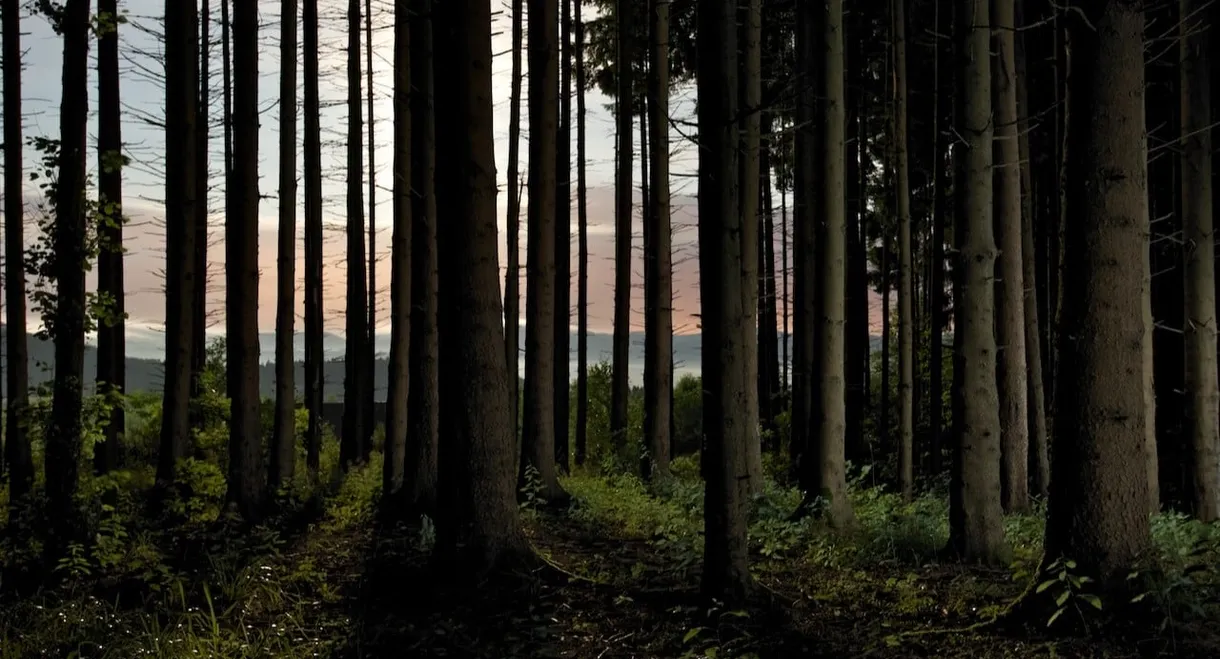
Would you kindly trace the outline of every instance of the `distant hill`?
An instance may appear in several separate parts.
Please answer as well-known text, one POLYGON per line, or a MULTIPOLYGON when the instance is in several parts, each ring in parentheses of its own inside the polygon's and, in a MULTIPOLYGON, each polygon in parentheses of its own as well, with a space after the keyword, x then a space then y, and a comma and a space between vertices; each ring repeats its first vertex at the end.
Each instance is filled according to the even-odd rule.
MULTIPOLYGON (((162 359, 164 347, 163 332, 143 327, 133 327, 127 333, 127 375, 129 391, 161 391, 165 369, 162 359)), ((327 332, 324 336, 324 353, 329 360, 324 369, 325 399, 338 401, 342 397, 344 338, 327 332)), ((674 336, 674 353, 676 376, 699 373, 701 336, 696 334, 674 336)), ((31 386, 37 386, 52 380, 53 344, 30 335, 29 340, 31 386)), ((261 391, 266 397, 274 394, 274 332, 260 333, 260 352, 263 362, 260 375, 261 391)), ((380 400, 384 398, 387 381, 389 333, 379 333, 376 337, 378 359, 375 368, 375 397, 380 400)), ((629 377, 634 384, 642 382, 644 354, 644 333, 632 332, 629 356, 629 377)), ((608 333, 589 333, 588 338, 588 364, 612 359, 612 335, 608 333)), ((94 345, 86 345, 85 371, 88 380, 97 370, 97 354, 94 345)), ((296 336, 297 371, 296 380, 299 390, 303 377, 303 333, 296 336)), ((577 335, 574 331, 570 337, 570 377, 575 379, 577 335)), ((524 332, 522 332, 520 374, 524 372, 524 332)), ((874 350, 880 349, 880 337, 872 337, 871 343, 874 350)), ((7 329, 0 324, 0 351, 7 329)))

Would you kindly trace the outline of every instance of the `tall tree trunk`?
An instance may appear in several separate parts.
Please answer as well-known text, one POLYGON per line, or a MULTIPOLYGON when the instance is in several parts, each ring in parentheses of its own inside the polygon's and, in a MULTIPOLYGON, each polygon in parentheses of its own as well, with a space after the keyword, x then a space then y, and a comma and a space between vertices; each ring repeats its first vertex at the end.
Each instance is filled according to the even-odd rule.
POLYGON ((166 357, 157 481, 164 488, 174 483, 177 461, 187 456, 191 441, 191 429, 189 425, 193 316, 197 311, 189 301, 195 299, 194 289, 198 285, 194 244, 198 216, 196 174, 196 132, 198 89, 195 75, 198 59, 195 6, 166 1, 166 138, 173 141, 174 148, 167 149, 166 172, 166 357))
POLYGON ((347 249, 346 260, 345 368, 341 443, 340 447, 341 463, 345 469, 364 461, 365 428, 366 424, 364 398, 371 394, 372 387, 366 387, 370 375, 364 371, 366 345, 369 329, 367 323, 367 300, 365 264, 363 178, 363 143, 360 42, 361 36, 361 0, 349 0, 347 15, 348 26, 347 97, 348 108, 346 218, 347 249))
POLYGON ((910 197, 908 166, 906 32, 905 0, 891 0, 893 28, 894 70, 894 157, 895 207, 898 226, 899 269, 898 308, 899 325, 898 360, 899 380, 898 384, 899 414, 898 422, 899 486, 904 501, 911 501, 914 493, 914 334, 913 299, 915 292, 913 282, 910 197))
POLYGON ((760 404, 757 385, 759 369, 757 346, 758 297, 757 293, 760 195, 761 93, 761 0, 739 0, 739 12, 744 12, 741 23, 741 52, 740 107, 742 113, 740 175, 738 198, 741 210, 742 232, 742 266, 746 284, 743 288, 743 308, 750 329, 747 339, 749 347, 743 359, 747 389, 745 397, 747 428, 752 430, 747 446, 748 483, 753 493, 761 493, 763 486, 763 478, 759 422, 760 404))
POLYGON ((439 377, 437 316, 438 310, 437 210, 434 184, 435 168, 435 137, 432 0, 412 0, 413 13, 411 27, 411 163, 411 261, 410 370, 407 417, 409 425, 405 477, 410 488, 407 504, 413 508, 426 512, 434 510, 437 502, 438 472, 439 377))
POLYGON ((524 0, 512 0, 512 63, 510 103, 507 190, 508 194, 507 227, 507 247, 504 303, 506 311, 505 320, 504 347, 508 367, 510 398, 513 402, 510 410, 511 424, 515 443, 520 441, 518 435, 519 421, 518 416, 520 371, 519 366, 520 338, 520 248, 519 243, 520 227, 519 146, 520 142, 522 67, 522 56, 524 45, 524 0))
POLYGON ((295 419, 296 393, 294 381, 295 361, 294 341, 295 335, 296 211, 296 136, 297 114, 296 90, 297 38, 297 0, 281 0, 281 14, 279 188, 279 207, 275 368, 276 376, 274 422, 270 455, 269 487, 273 490, 290 483, 295 469, 295 419))
POLYGON ((525 349, 526 366, 519 485, 526 486, 529 467, 536 469, 541 498, 553 503, 566 498, 556 476, 554 453, 555 429, 555 356, 554 343, 555 331, 556 189, 558 56, 557 49, 558 0, 527 0, 529 84, 529 143, 528 166, 526 334, 525 349))
POLYGON ((1067 223, 1064 249, 1070 253, 1063 282, 1062 336, 1067 344, 1060 350, 1050 499, 1045 544, 1047 557, 1069 556, 1078 562, 1080 572, 1096 579, 1102 592, 1125 589, 1129 571, 1151 546, 1148 507, 1149 493, 1145 459, 1145 417, 1154 412, 1146 405, 1143 377, 1131 377, 1148 367, 1143 339, 1151 330, 1147 322, 1148 256, 1147 148, 1144 133, 1144 17, 1141 4, 1132 0, 1093 1, 1080 4, 1081 14, 1066 14, 1072 52, 1070 86, 1072 105, 1069 121, 1074 142, 1068 154, 1067 223))
POLYGON ((1185 350, 1186 428, 1193 466, 1191 476, 1194 513, 1202 522, 1210 522, 1220 518, 1220 436, 1217 425, 1220 408, 1220 386, 1217 382, 1216 298, 1215 281, 1213 201, 1212 197, 1211 82, 1212 69, 1208 41, 1209 31, 1203 28, 1211 4, 1203 0, 1181 0, 1182 35, 1180 40, 1182 137, 1181 186, 1184 232, 1185 350))
POLYGON ((669 103, 669 2, 665 0, 649 0, 650 32, 648 87, 648 105, 651 136, 650 206, 647 221, 648 248, 645 254, 646 297, 645 301, 644 430, 647 456, 642 462, 645 479, 661 480, 668 477, 671 436, 672 350, 672 272, 671 255, 672 241, 670 207, 668 117, 669 103))
MULTIPOLYGON (((1031 110, 1028 96, 1025 39, 1023 34, 1017 38, 1015 47, 1018 106, 1018 138, 1022 200, 1021 251, 1027 376, 1029 451, 1028 471, 1031 494, 1045 498, 1048 493, 1050 471, 1049 460, 1048 434, 1043 383, 1043 349, 1040 330, 1038 289, 1036 285, 1037 269, 1034 234, 1034 197, 1029 135, 1031 110)), ((1015 4, 1015 24, 1019 28, 1025 25, 1024 0, 1017 0, 1015 4)))
POLYGON ((514 489, 515 477, 508 380, 502 349, 502 321, 497 253, 490 4, 482 0, 451 0, 434 5, 435 61, 447 63, 446 75, 436 77, 436 141, 447 146, 436 153, 437 208, 446 214, 438 223, 439 297, 447 301, 439 308, 440 398, 447 408, 440 416, 446 441, 441 446, 441 510, 438 519, 437 555, 450 562, 464 574, 479 575, 532 554, 520 524, 514 489))
POLYGON ((588 332, 588 234, 586 168, 585 157, 586 150, 585 127, 585 95, 586 75, 584 63, 584 28, 581 17, 581 8, 584 0, 573 0, 574 4, 577 123, 577 221, 578 225, 577 304, 577 398, 575 450, 575 460, 577 467, 584 464, 587 453, 588 397, 587 338, 588 332))
POLYGON ((226 332, 227 388, 231 401, 228 488, 226 499, 246 520, 258 520, 263 494, 262 440, 260 412, 258 314, 259 269, 258 264, 258 209, 259 205, 258 156, 259 111, 258 104, 258 9, 256 3, 239 3, 234 6, 233 39, 234 90, 233 95, 234 151, 232 203, 226 218, 226 332))
POLYGON ((892 352, 892 309, 891 296, 893 275, 891 266, 892 258, 892 229, 890 220, 881 219, 880 278, 882 299, 881 310, 881 355, 879 393, 879 406, 877 418, 879 445, 888 450, 891 445, 891 427, 890 416, 891 412, 892 352))
MULTIPOLYGON (((789 347, 792 335, 790 323, 789 288, 789 227, 787 197, 787 187, 780 187, 781 201, 781 264, 782 296, 780 301, 782 324, 781 386, 784 393, 789 394, 790 376, 790 364, 789 347)), ((787 396, 790 404, 792 396, 787 396)))
POLYGON ((1029 509, 1028 468, 1029 451, 1024 299, 1021 240, 1022 215, 1015 50, 1015 0, 992 0, 993 38, 997 56, 991 60, 995 129, 993 148, 994 223, 999 249, 997 268, 995 333, 998 346, 997 365, 1001 452, 1001 503, 1005 512, 1023 512, 1029 509))
POLYGON ((703 341, 702 366, 704 393, 703 413, 706 442, 704 465, 707 482, 704 507, 705 543, 702 589, 705 595, 727 601, 743 601, 754 586, 748 567, 747 511, 750 498, 748 442, 757 435, 748 410, 742 402, 753 385, 744 366, 751 332, 743 288, 754 286, 744 267, 743 225, 738 198, 739 168, 737 148, 740 140, 738 131, 737 0, 700 0, 698 8, 698 120, 701 145, 699 175, 699 265, 703 341))
POLYGON ((817 216, 815 211, 816 145, 814 132, 815 88, 818 76, 815 70, 815 44, 819 38, 815 28, 816 15, 804 2, 797 5, 796 45, 796 76, 797 84, 795 117, 793 262, 792 287, 793 346, 790 457, 794 474, 799 475, 806 469, 801 463, 812 459, 813 438, 814 364, 814 343, 816 332, 813 300, 815 295, 814 255, 817 216))
POLYGON ((845 150, 847 193, 847 275, 845 337, 845 410, 845 458, 859 467, 867 456, 867 440, 864 434, 864 417, 867 409, 864 383, 869 337, 867 259, 866 247, 861 230, 867 203, 866 191, 859 184, 861 173, 859 153, 865 140, 861 127, 865 69, 863 36, 867 18, 855 11, 855 16, 847 25, 846 41, 853 46, 847 57, 846 110, 847 114, 846 135, 854 138, 853 145, 845 150))
POLYGON ((994 325, 994 272, 996 253, 992 216, 992 151, 993 131, 989 56, 991 23, 988 0, 957 0, 955 28, 958 61, 956 131, 965 138, 957 143, 956 228, 958 293, 955 297, 953 412, 954 455, 950 493, 950 549, 969 561, 997 564, 1006 558, 1000 491, 1000 449, 994 325))
POLYGON ((303 28, 302 50, 304 86, 303 94, 304 134, 303 164, 304 168, 304 288, 305 292, 304 325, 305 358, 304 371, 304 400, 308 418, 305 440, 308 468, 312 478, 317 479, 320 463, 324 378, 323 325, 322 188, 318 37, 318 0, 303 0, 302 16, 303 28))
MULTIPOLYGON (((98 55, 98 178, 99 209, 98 216, 98 291, 106 301, 106 316, 98 324, 97 380, 101 391, 108 389, 120 395, 125 391, 125 319, 123 257, 122 169, 124 165, 122 146, 119 72, 117 0, 99 0, 98 55)), ((99 473, 105 473, 119 466, 125 426, 125 416, 122 401, 119 397, 111 407, 109 421, 105 428, 103 442, 94 448, 94 468, 99 473)))
POLYGON ((818 144, 820 149, 818 202, 824 228, 817 245, 819 276, 817 280, 813 369, 820 379, 813 402, 812 425, 814 436, 802 459, 801 484, 809 505, 818 497, 826 504, 822 513, 833 528, 851 527, 856 520, 847 493, 845 470, 845 358, 844 343, 846 276, 846 191, 844 151, 845 119, 843 0, 828 0, 825 12, 817 11, 822 68, 819 78, 818 144))
POLYGON ((63 556, 68 544, 81 535, 81 513, 75 500, 79 485, 79 464, 82 445, 83 378, 86 307, 85 291, 86 249, 85 169, 86 147, 88 46, 90 35, 90 0, 67 0, 62 10, 59 29, 63 39, 63 92, 60 110, 60 141, 58 159, 58 178, 55 192, 54 273, 57 285, 54 313, 54 376, 52 412, 45 433, 46 510, 50 542, 45 546, 50 558, 63 556))
POLYGON ((628 435, 628 404, 629 396, 628 375, 630 328, 631 277, 633 144, 632 123, 633 85, 632 64, 634 60, 632 39, 633 31, 631 4, 628 0, 616 0, 617 38, 617 50, 615 60, 617 64, 616 125, 617 152, 615 188, 615 280, 612 351, 610 431, 615 453, 621 461, 626 459, 629 446, 628 435))
MULTIPOLYGON (((24 223, 20 221, 6 221, 4 231, 4 273, 6 349, 6 381, 7 407, 5 411, 4 450, 9 479, 9 499, 11 509, 15 510, 34 485, 34 469, 28 427, 28 350, 27 346, 24 235, 24 223)), ((5 117, 20 117, 22 105, 22 80, 20 6, 19 0, 4 0, 0 4, 3 50, 3 112, 5 117)), ((4 121, 4 213, 6 218, 24 218, 22 121, 4 121)))
MULTIPOLYGON (((949 172, 947 160, 948 152, 948 132, 950 128, 952 83, 952 45, 938 43, 934 54, 935 96, 935 114, 934 193, 931 235, 931 261, 929 305, 930 338, 929 353, 929 475, 936 477, 942 473, 942 439, 944 430, 943 415, 943 359, 945 320, 945 221, 951 211, 948 198, 949 172)), ((952 11, 936 3, 935 28, 939 35, 949 35, 952 29, 952 11)))
POLYGON ((569 432, 570 404, 571 237, 571 98, 572 76, 571 38, 572 0, 562 0, 560 19, 559 69, 560 75, 555 236, 555 258, 556 274, 554 344, 554 452, 557 468, 565 473, 569 472, 570 438, 569 432))
POLYGON ((762 117, 759 177, 759 186, 762 212, 759 227, 759 259, 758 294, 760 302, 758 356, 759 369, 758 392, 760 407, 760 425, 770 438, 768 449, 774 451, 778 446, 775 419, 777 414, 780 380, 778 359, 779 353, 778 344, 779 338, 777 322, 774 240, 774 214, 771 179, 774 136, 773 127, 774 116, 772 112, 766 112, 762 117))
POLYGON ((391 239, 391 334, 387 382, 386 415, 383 455, 383 493, 393 505, 400 503, 399 496, 403 484, 410 418, 409 407, 411 367, 411 340, 414 329, 412 301, 413 269, 413 179, 412 145, 414 120, 413 93, 412 29, 426 18, 413 15, 409 0, 396 0, 394 5, 393 118, 393 223, 391 239))
POLYGON ((192 316, 191 341, 191 391, 190 426, 194 429, 201 429, 205 421, 200 400, 204 393, 204 373, 207 361, 207 341, 206 336, 207 308, 209 192, 209 178, 210 155, 209 151, 210 85, 210 27, 211 21, 210 0, 202 0, 200 17, 199 92, 197 112, 196 163, 196 213, 194 251, 193 255, 196 278, 196 285, 194 289, 194 304, 196 311, 192 316))
POLYGON ((365 24, 366 28, 365 51, 366 98, 368 129, 368 213, 367 230, 368 234, 367 335, 364 363, 367 375, 367 390, 363 398, 364 433, 362 443, 362 460, 367 461, 373 448, 372 438, 375 426, 376 366, 376 334, 377 322, 376 301, 377 295, 376 272, 377 255, 376 248, 376 153, 375 114, 373 80, 374 75, 373 54, 373 25, 371 0, 365 0, 365 24))

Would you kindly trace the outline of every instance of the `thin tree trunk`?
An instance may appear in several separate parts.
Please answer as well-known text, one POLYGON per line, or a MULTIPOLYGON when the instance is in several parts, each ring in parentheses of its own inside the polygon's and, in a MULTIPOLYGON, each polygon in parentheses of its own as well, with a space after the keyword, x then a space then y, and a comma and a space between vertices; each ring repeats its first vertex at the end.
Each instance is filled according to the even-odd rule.
POLYGON ((776 290, 774 254, 774 218, 771 181, 773 146, 773 113, 767 112, 762 117, 759 177, 760 203, 762 210, 759 231, 758 251, 760 266, 758 279, 758 296, 760 301, 758 355, 759 370, 758 389, 760 408, 760 425, 769 438, 768 450, 774 451, 778 445, 775 420, 777 413, 780 380, 778 358, 779 353, 776 305, 776 290))
POLYGON ((405 477, 410 489, 407 503, 414 509, 426 512, 435 510, 438 495, 439 379, 437 315, 438 309, 437 211, 435 189, 435 135, 432 0, 412 0, 413 12, 411 27, 411 172, 411 302, 410 373, 408 399, 408 438, 405 477))
MULTIPOLYGON (((943 375, 943 359, 945 319, 945 223, 950 210, 948 197, 949 173, 947 160, 949 123, 952 88, 952 48, 937 45, 935 52, 934 72, 935 78, 935 118, 934 193, 931 241, 931 262, 929 306, 930 335, 929 356, 930 367, 929 378, 929 475, 936 477, 942 473, 942 439, 944 430, 943 375)), ((940 35, 949 35, 952 29, 952 10, 947 10, 937 3, 935 20, 936 30, 940 35)))
MULTIPOLYGON (((24 234, 24 222, 6 221, 4 229, 4 267, 6 365, 5 462, 9 478, 9 510, 16 510, 33 486, 34 470, 28 427, 28 350, 27 345, 24 234)), ((19 0, 4 0, 0 4, 3 38, 3 111, 5 117, 20 117, 22 105, 22 80, 20 6, 19 0)), ((4 213, 6 218, 24 217, 23 167, 13 163, 23 163, 22 121, 4 121, 4 213)))
POLYGON ((366 424, 364 398, 371 394, 372 387, 366 387, 370 374, 365 372, 366 344, 368 335, 365 261, 363 179, 363 143, 360 42, 361 36, 361 0, 349 0, 347 15, 348 38, 347 67, 348 81, 347 98, 348 112, 347 151, 346 230, 347 246, 346 261, 345 366, 342 425, 340 444, 341 465, 346 469, 364 461, 365 428, 366 424))
POLYGON ((630 327, 631 276, 633 143, 632 122, 633 87, 632 64, 634 60, 632 39, 633 31, 631 4, 626 0, 616 0, 617 38, 617 82, 616 105, 617 155, 615 189, 615 280, 612 353, 610 432, 615 452, 620 460, 626 460, 629 447, 628 434, 628 401, 629 397, 628 374, 630 327))
POLYGON ((364 405, 363 416, 364 420, 362 448, 362 460, 367 461, 373 448, 372 438, 376 424, 375 419, 376 375, 376 336, 377 320, 376 301, 377 295, 376 272, 377 255, 376 248, 376 154, 375 114, 373 81, 374 73, 372 40, 373 36, 372 2, 365 0, 365 15, 366 35, 365 44, 366 66, 366 96, 368 131, 368 213, 367 230, 368 234, 367 339, 365 352, 366 384, 367 390, 363 398, 364 405))
POLYGON ((703 345, 704 425, 707 449, 703 459, 707 483, 704 506, 705 542, 702 588, 704 595, 735 603, 745 600, 754 585, 748 567, 747 520, 750 486, 744 477, 748 474, 749 442, 757 436, 747 407, 742 404, 755 383, 747 378, 746 354, 751 352, 749 315, 744 308, 746 295, 742 288, 753 288, 753 280, 744 276, 743 225, 738 198, 739 168, 737 148, 740 138, 738 133, 737 0, 700 0, 698 15, 699 73, 698 77, 700 153, 699 182, 699 260, 703 345))
POLYGON ((436 141, 447 146, 436 153, 437 208, 446 214, 438 224, 439 297, 447 302, 439 308, 440 399, 447 406, 441 418, 445 440, 440 446, 441 498, 436 554, 459 574, 476 577, 498 567, 508 567, 532 555, 520 524, 514 486, 515 478, 507 366, 502 351, 503 326, 497 258, 490 4, 482 0, 450 0, 436 4, 433 13, 435 61, 446 63, 446 75, 436 77, 436 141))
POLYGON ((541 497, 552 504, 567 499, 557 480, 554 457, 555 423, 555 354, 554 345, 555 327, 556 191, 558 55, 557 44, 558 0, 527 0, 529 84, 529 125, 527 243, 525 381, 519 487, 529 484, 529 468, 535 469, 541 497))
POLYGON ((559 72, 560 76, 557 165, 556 173, 555 274, 554 377, 554 452, 557 468, 565 473, 569 472, 570 438, 569 432, 570 407, 571 235, 571 91, 572 84, 571 58, 571 40, 572 0, 562 0, 560 18, 559 72))
POLYGON ((324 380, 323 327, 322 189, 318 38, 318 0, 304 0, 302 12, 303 32, 302 50, 304 86, 303 94, 304 134, 303 162, 304 166, 304 253, 305 326, 304 403, 309 416, 305 439, 308 467, 311 477, 316 481, 320 464, 324 380))
POLYGON ((294 380, 295 362, 294 340, 295 336, 296 213, 297 203, 296 133, 297 117, 296 88, 297 44, 297 0, 281 0, 281 13, 279 191, 279 207, 275 368, 276 376, 274 422, 270 455, 269 485, 272 491, 291 482, 295 468, 295 419, 296 393, 294 380))
MULTIPOLYGON (((120 115, 120 98, 117 0, 98 0, 98 183, 99 204, 98 251, 98 291, 106 302, 106 316, 98 324, 97 379, 100 391, 109 390, 121 396, 125 389, 125 319, 123 257, 122 169, 124 165, 120 115)), ((94 448, 94 466, 97 473, 105 473, 119 466, 125 425, 122 397, 114 399, 102 442, 94 448)))
POLYGON ((394 103, 393 136, 393 224, 391 240, 391 337, 388 368, 383 466, 383 494, 396 504, 403 484, 410 418, 409 407, 411 367, 411 340, 414 330, 412 301, 413 273, 413 201, 411 193, 414 182, 412 152, 413 129, 415 125, 412 86, 413 71, 411 30, 426 18, 411 15, 410 0, 396 0, 394 7, 394 24, 393 99, 394 103))
POLYGON ((82 531, 81 512, 75 499, 79 488, 79 464, 82 445, 83 378, 86 308, 85 290, 86 248, 85 169, 86 147, 88 46, 90 35, 90 0, 67 0, 62 10, 60 25, 63 42, 63 92, 60 110, 60 139, 58 159, 58 176, 54 199, 55 211, 54 236, 56 295, 54 314, 54 379, 51 417, 45 431, 45 463, 49 541, 45 548, 50 559, 64 556, 69 542, 80 537, 82 531))
MULTIPOLYGON (((792 341, 789 295, 789 228, 787 194, 787 188, 781 186, 780 190, 781 200, 781 264, 782 296, 780 302, 782 320, 781 345, 782 354, 781 359, 781 387, 784 394, 789 394, 790 378, 790 364, 789 347, 792 341)), ((791 404, 791 396, 787 396, 791 404)))
POLYGON ((195 307, 187 301, 195 299, 194 290, 197 284, 194 242, 198 218, 195 151, 198 91, 195 73, 198 62, 195 6, 166 2, 166 135, 174 140, 175 148, 167 149, 166 172, 166 360, 157 479, 162 488, 174 484, 177 462, 187 455, 191 443, 190 412, 190 378, 193 345, 191 334, 195 307))
POLYGON ((520 142, 522 67, 522 54, 524 46, 524 0, 512 0, 512 64, 510 102, 508 160, 508 174, 507 247, 504 303, 506 311, 505 319, 504 348, 508 367, 510 398, 513 402, 510 410, 511 424, 515 443, 521 441, 518 436, 519 420, 518 415, 520 370, 519 365, 520 339, 520 248, 519 243, 520 227, 519 146, 520 142))
POLYGON ((1148 510, 1149 490, 1145 460, 1134 459, 1146 449, 1145 417, 1154 413, 1146 403, 1145 376, 1131 377, 1149 367, 1144 352, 1148 333, 1148 251, 1147 148, 1144 133, 1144 17, 1141 4, 1132 0, 1082 3, 1081 14, 1066 14, 1072 53, 1069 87, 1073 107, 1069 119, 1074 142, 1069 152, 1065 213, 1073 220, 1066 225, 1064 250, 1070 253, 1064 278, 1061 334, 1066 343, 1060 352, 1050 497, 1045 544, 1047 556, 1071 556, 1079 565, 1078 571, 1095 579, 1102 594, 1126 590, 1129 571, 1152 548, 1148 510))
POLYGON ((191 393, 190 426, 194 429, 202 429, 205 421, 200 400, 204 393, 204 375, 207 359, 207 344, 206 333, 207 311, 208 237, 209 205, 208 200, 210 155, 209 151, 210 85, 210 27, 211 21, 210 0, 202 0, 200 20, 199 87, 199 98, 197 110, 196 177, 196 223, 194 260, 196 279, 194 294, 194 303, 196 311, 192 316, 191 342, 191 393))
POLYGON ((1220 386, 1217 382, 1217 363, 1214 225, 1212 192, 1211 87, 1211 66, 1208 37, 1215 37, 1215 30, 1203 27, 1211 4, 1204 0, 1181 0, 1180 76, 1182 122, 1181 188, 1184 231, 1185 350, 1186 434, 1193 466, 1190 476, 1194 513, 1203 523, 1220 519, 1220 436, 1217 425, 1220 408, 1220 386))
POLYGON ((893 28, 894 70, 894 156, 895 208, 898 227, 899 275, 898 300, 899 333, 898 342, 898 397, 899 487, 903 500, 909 502, 914 495, 914 334, 913 299, 915 292, 913 282, 910 196, 908 169, 906 31, 905 0, 891 0, 893 28))
POLYGON ((584 464, 587 453, 588 396, 587 340, 588 328, 588 234, 586 169, 585 160, 586 145, 585 132, 585 99, 584 28, 581 18, 581 8, 584 0, 573 0, 574 4, 577 113, 577 196, 578 233, 577 319, 577 398, 575 450, 575 460, 577 467, 584 464))
POLYGON ((741 210, 743 275, 747 284, 743 289, 743 308, 750 329, 747 339, 751 347, 743 358, 747 388, 745 399, 747 418, 747 429, 753 429, 747 445, 747 462, 749 485, 753 493, 760 493, 763 488, 762 458, 759 431, 759 413, 760 405, 757 383, 759 377, 757 320, 758 312, 757 280, 759 268, 758 247, 761 123, 761 0, 739 0, 739 11, 744 11, 741 30, 742 38, 740 43, 742 75, 740 81, 740 109, 742 113, 740 175, 738 198, 741 210))
POLYGON ((226 348, 228 391, 231 401, 228 488, 226 499, 246 520, 255 521, 259 517, 263 492, 262 442, 260 412, 258 318, 259 269, 258 264, 258 218, 259 196, 258 171, 258 9, 256 3, 237 3, 234 8, 233 39, 234 90, 233 95, 234 151, 232 203, 226 218, 226 348))
POLYGON ((988 58, 990 43, 990 21, 988 0, 958 0, 955 30, 959 63, 957 131, 965 140, 958 142, 956 190, 958 265, 955 270, 960 294, 955 297, 953 412, 954 458, 950 496, 950 549, 967 560, 990 564, 1002 562, 1007 556, 1000 498, 1000 445, 994 326, 994 271, 996 252, 992 219, 992 144, 991 79, 988 58))
POLYGON ((793 264, 793 347, 790 452, 792 468, 798 477, 805 469, 801 461, 813 459, 810 453, 813 438, 814 362, 815 319, 814 312, 815 282, 813 258, 817 228, 815 174, 817 149, 814 131, 815 87, 818 77, 815 71, 815 44, 819 37, 815 30, 816 14, 803 3, 797 5, 796 48, 796 74, 797 86, 795 116, 793 264))
POLYGON ((671 253, 672 241, 670 207, 668 117, 669 105, 669 0, 650 0, 650 57, 648 77, 649 115, 646 120, 651 129, 650 206, 646 223, 648 243, 645 253, 645 319, 644 430, 647 453, 642 463, 644 479, 660 480, 668 477, 671 437, 672 395, 672 274, 671 253))

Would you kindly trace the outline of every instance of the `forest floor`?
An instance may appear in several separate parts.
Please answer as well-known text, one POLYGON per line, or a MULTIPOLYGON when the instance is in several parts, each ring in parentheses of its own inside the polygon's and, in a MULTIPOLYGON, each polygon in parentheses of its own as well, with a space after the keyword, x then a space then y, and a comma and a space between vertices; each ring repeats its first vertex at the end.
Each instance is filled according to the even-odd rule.
POLYGON ((1006 528, 1016 556, 1012 569, 968 568, 934 559, 947 527, 941 497, 928 496, 904 507, 891 495, 856 483, 852 490, 860 527, 854 534, 831 534, 811 522, 787 521, 797 493, 771 484, 759 498, 751 525, 752 566, 759 585, 758 605, 743 611, 704 604, 697 593, 701 548, 701 490, 689 468, 665 492, 651 493, 633 477, 574 476, 563 480, 574 501, 566 510, 524 506, 526 533, 541 559, 538 568, 462 589, 431 568, 431 523, 382 527, 375 516, 377 465, 349 476, 339 492, 313 511, 314 519, 278 534, 262 527, 238 535, 212 528, 160 551, 161 560, 139 560, 140 553, 155 553, 144 534, 129 536, 109 572, 126 576, 103 578, 96 558, 67 565, 68 585, 17 600, 0 595, 0 659, 12 657, 571 657, 580 659, 670 657, 971 657, 1220 657, 1220 636, 1214 629, 1220 607, 1215 568, 1220 539, 1220 530, 1166 515, 1153 526, 1159 544, 1177 566, 1148 597, 1169 613, 1137 625, 1104 625, 1082 596, 1059 597, 1054 583, 1045 595, 1063 603, 1058 622, 1048 627, 1046 618, 1007 631, 985 624, 1024 591, 1038 559, 1040 528, 1037 514, 1011 517, 1006 528), (1089 626, 1089 633, 1066 636, 1058 628, 1089 626))

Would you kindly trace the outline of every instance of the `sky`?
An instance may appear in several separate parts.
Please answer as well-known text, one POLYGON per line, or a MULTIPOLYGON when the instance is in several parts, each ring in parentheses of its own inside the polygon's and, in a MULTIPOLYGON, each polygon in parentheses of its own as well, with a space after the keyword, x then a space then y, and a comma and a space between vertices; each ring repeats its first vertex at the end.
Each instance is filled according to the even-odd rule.
MULTIPOLYGON (((125 233, 128 324, 158 329, 163 323, 164 216, 162 168, 167 139, 162 128, 164 105, 161 23, 163 0, 119 0, 130 21, 119 28, 124 144, 131 163, 124 171, 124 210, 129 219, 125 233)), ((320 36, 325 242, 324 301, 327 331, 342 333, 345 279, 343 226, 346 212, 346 2, 320 0, 320 36)), ((586 129, 589 235, 589 326, 595 331, 611 331, 614 270, 614 127, 609 98, 593 90, 586 95, 586 129)), ((260 0, 260 194, 260 329, 274 329, 278 150, 279 2, 260 0)), ((362 187, 366 209, 368 178, 373 175, 377 188, 376 213, 378 332, 388 332, 392 138, 392 6, 382 0, 373 3, 374 169, 366 164, 362 187)), ((699 302, 695 220, 697 155, 693 143, 671 128, 670 140, 674 238, 675 332, 694 333, 699 302)), ((42 17, 23 18, 23 124, 25 136, 58 136, 62 43, 42 17)), ((210 75, 211 174, 208 310, 211 332, 223 332, 222 152, 219 2, 212 0, 210 75)), ((499 186, 500 268, 506 261, 507 167, 511 78, 511 16, 497 0, 493 3, 493 90, 495 101, 495 151, 499 186)), ((636 157, 632 277, 632 330, 643 331, 642 238, 639 208, 639 161, 636 157)), ((671 92, 671 117, 694 120, 694 85, 675 87, 671 92)), ((299 330, 303 313, 303 245, 299 229, 303 220, 303 187, 298 178, 297 309, 299 330)), ((96 79, 91 50, 89 139, 96 139, 96 79)), ((572 273, 576 271, 576 164, 572 164, 572 273)), ((28 218, 40 201, 32 183, 24 191, 28 218)), ((529 126, 522 124, 521 169, 524 176, 529 126)), ((39 155, 27 146, 24 155, 26 171, 35 169, 39 155)), ((522 200, 521 264, 525 266, 525 196, 522 200)), ((873 321, 879 323, 879 301, 874 300, 873 321)), ((576 302, 576 279, 573 275, 571 300, 576 302)), ((298 173, 302 169, 298 134, 298 173)), ((573 116, 573 157, 575 153, 575 120, 573 116)), ((369 145, 367 120, 364 144, 369 145)))

